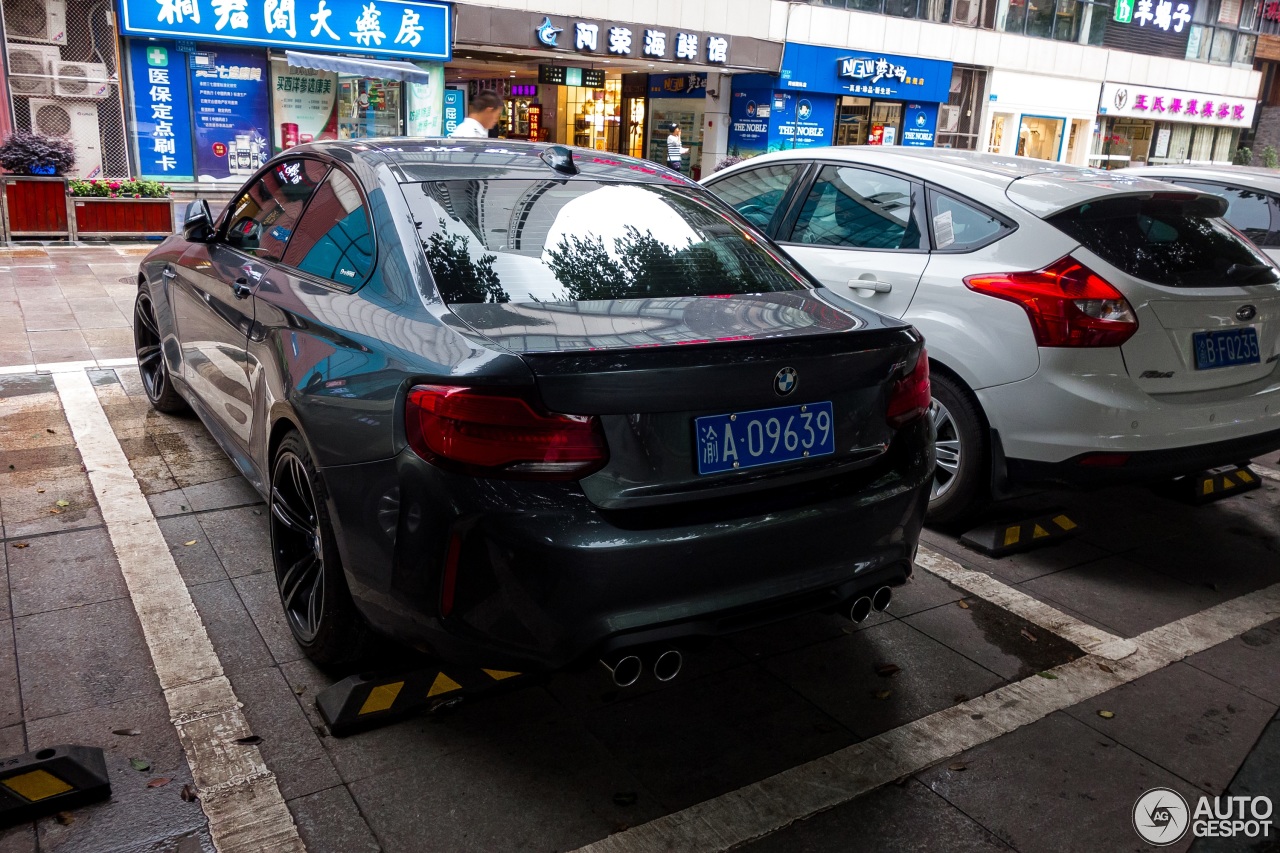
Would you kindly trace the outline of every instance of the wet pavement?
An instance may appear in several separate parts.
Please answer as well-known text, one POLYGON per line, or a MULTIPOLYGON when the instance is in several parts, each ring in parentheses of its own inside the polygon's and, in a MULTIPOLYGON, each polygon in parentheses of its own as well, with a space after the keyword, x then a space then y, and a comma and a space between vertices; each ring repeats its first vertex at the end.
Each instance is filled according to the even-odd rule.
MULTIPOLYGON (((805 617, 718 641, 692 655, 676 681, 619 690, 596 665, 512 693, 343 738, 328 737, 313 700, 342 673, 324 673, 302 657, 284 622, 272 575, 264 506, 194 417, 163 416, 148 409, 135 368, 109 362, 132 354, 127 325, 136 257, 105 249, 0 252, 0 757, 65 742, 104 747, 114 789, 111 801, 0 831, 0 852, 213 850, 206 813, 179 793, 193 781, 116 555, 49 369, 85 371, 135 476, 301 836, 309 851, 569 850, 734 792, 1028 679, 1035 681, 1086 653, 1053 633, 921 569, 888 611, 857 626, 838 616, 805 617)), ((1212 647, 1052 713, 745 845, 759 851, 891 850, 1147 850, 1130 823, 1134 801, 1150 787, 1165 786, 1189 797, 1231 790, 1280 795, 1278 766, 1250 756, 1275 754, 1265 735, 1280 707, 1280 611, 1274 618, 1212 647)), ((1061 508, 1079 525, 1078 536, 1046 549, 996 560, 967 549, 952 535, 926 531, 926 547, 1102 631, 1128 639, 1280 583, 1280 482, 1267 479, 1260 489, 1197 508, 1141 488, 1033 495, 997 509, 1012 520, 1061 508)), ((1280 470, 1275 454, 1258 462, 1280 470)))

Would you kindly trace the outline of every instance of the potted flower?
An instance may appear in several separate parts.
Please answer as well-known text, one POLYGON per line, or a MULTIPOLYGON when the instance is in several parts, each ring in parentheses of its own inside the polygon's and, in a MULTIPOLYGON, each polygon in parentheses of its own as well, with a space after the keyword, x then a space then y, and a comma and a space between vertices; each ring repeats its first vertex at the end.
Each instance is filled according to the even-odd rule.
POLYGON ((69 228, 65 178, 59 177, 75 165, 75 150, 70 140, 23 131, 14 131, 0 145, 0 165, 9 172, 4 178, 6 236, 69 236, 69 228))
POLYGON ((78 235, 99 237, 112 236, 147 236, 166 235, 173 232, 172 203, 170 199, 171 188, 161 182, 135 178, 126 180, 71 180, 70 192, 74 199, 75 222, 78 235))

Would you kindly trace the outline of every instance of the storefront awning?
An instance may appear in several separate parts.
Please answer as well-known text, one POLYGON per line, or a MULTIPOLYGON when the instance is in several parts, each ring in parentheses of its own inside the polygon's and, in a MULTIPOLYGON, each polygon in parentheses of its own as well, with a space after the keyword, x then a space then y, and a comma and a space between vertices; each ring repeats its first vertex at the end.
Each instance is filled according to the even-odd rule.
POLYGON ((429 72, 411 63, 402 61, 368 59, 290 51, 286 51, 285 55, 289 66, 315 69, 355 75, 421 83, 427 83, 430 79, 429 72))

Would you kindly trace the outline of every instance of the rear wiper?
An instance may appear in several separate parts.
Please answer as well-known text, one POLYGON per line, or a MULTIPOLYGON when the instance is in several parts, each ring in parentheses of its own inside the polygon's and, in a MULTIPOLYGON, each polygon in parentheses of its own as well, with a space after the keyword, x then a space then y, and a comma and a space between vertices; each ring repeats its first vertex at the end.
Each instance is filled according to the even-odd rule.
POLYGON ((1266 264, 1251 265, 1238 263, 1232 263, 1225 272, 1228 279, 1238 283, 1244 283, 1254 280, 1262 282, 1276 282, 1277 278, 1273 267, 1266 264))

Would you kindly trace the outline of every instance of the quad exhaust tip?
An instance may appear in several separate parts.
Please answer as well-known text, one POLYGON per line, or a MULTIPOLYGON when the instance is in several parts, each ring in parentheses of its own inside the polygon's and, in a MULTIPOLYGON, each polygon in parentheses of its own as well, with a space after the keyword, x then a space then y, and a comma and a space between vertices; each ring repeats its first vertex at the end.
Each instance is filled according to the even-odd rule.
POLYGON ((893 594, 891 588, 885 586, 878 589, 871 598, 871 604, 873 609, 877 612, 884 612, 890 605, 893 594))
POLYGON ((653 673, 659 682, 668 682, 672 680, 680 673, 683 663, 683 656, 677 649, 667 649, 658 654, 653 665, 653 673))
POLYGON ((873 607, 872 599, 867 596, 861 596, 854 601, 850 609, 849 618, 855 623, 860 623, 866 620, 871 614, 873 607))
MULTIPOLYGON (((640 679, 644 668, 640 657, 634 654, 626 654, 611 661, 601 660, 601 664, 609 671, 616 686, 621 687, 631 687, 640 679)), ((675 672, 679 671, 678 663, 675 672)))

